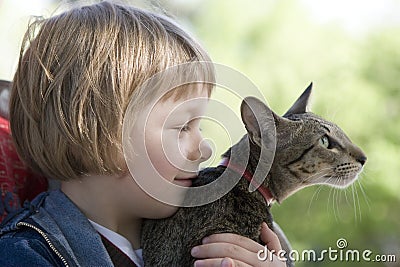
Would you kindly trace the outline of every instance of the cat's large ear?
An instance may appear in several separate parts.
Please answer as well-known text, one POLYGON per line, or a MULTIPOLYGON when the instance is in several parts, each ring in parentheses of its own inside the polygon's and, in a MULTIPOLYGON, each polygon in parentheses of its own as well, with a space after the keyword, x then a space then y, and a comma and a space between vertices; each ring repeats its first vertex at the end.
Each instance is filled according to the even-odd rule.
POLYGON ((284 117, 288 117, 289 115, 296 114, 302 114, 308 112, 310 109, 309 104, 310 106, 310 99, 312 91, 312 87, 313 83, 310 83, 310 84, 292 106, 283 116, 284 117))
POLYGON ((261 129, 266 132, 271 132, 275 133, 275 117, 280 117, 274 113, 268 106, 258 99, 254 97, 246 97, 241 104, 241 114, 242 120, 246 128, 249 137, 251 141, 261 147, 261 129))

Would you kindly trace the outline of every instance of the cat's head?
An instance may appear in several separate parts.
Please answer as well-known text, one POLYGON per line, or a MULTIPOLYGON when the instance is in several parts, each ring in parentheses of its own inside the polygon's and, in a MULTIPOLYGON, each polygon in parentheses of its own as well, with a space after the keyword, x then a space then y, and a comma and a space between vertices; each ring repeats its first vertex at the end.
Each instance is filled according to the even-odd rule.
MULTIPOLYGON (((270 147, 270 144, 262 144, 261 131, 271 131, 271 129, 263 126, 270 124, 272 114, 276 130, 276 151, 269 175, 264 182, 270 189, 277 201, 281 201, 300 189, 304 187, 316 184, 325 184, 336 187, 343 188, 349 185, 356 180, 366 161, 366 156, 361 149, 356 146, 337 125, 309 112, 309 102, 312 88, 312 83, 282 117, 278 115, 258 99, 251 97, 245 99, 242 103, 241 109, 243 121, 248 131, 248 135, 252 143, 265 147, 270 147)), ((269 142, 269 138, 264 138, 264 142, 269 142)))

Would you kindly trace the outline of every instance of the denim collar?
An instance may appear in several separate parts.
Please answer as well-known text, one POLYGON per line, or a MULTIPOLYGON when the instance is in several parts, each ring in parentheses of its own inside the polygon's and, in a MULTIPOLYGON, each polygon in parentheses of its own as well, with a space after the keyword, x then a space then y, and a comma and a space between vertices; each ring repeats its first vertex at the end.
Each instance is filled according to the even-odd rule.
POLYGON ((7 220, 6 225, 0 230, 0 234, 17 229, 17 223, 23 221, 28 223, 32 223, 46 233, 50 241, 66 260, 70 266, 113 266, 110 258, 101 240, 101 238, 85 216, 73 202, 60 190, 56 190, 43 193, 38 196, 30 203, 24 205, 24 209, 7 220))

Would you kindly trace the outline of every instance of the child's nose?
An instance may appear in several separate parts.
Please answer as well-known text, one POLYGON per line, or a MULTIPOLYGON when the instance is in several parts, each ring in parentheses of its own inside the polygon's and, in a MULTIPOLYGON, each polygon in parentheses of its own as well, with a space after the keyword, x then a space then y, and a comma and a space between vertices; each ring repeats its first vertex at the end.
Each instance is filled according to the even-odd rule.
POLYGON ((211 157, 212 153, 212 149, 210 145, 207 141, 207 140, 201 137, 197 141, 192 144, 191 150, 187 158, 188 160, 193 161, 197 161, 200 163, 205 161, 211 157))
POLYGON ((200 142, 199 145, 200 157, 200 161, 203 162, 209 159, 212 155, 212 149, 210 145, 207 140, 203 138, 200 142))

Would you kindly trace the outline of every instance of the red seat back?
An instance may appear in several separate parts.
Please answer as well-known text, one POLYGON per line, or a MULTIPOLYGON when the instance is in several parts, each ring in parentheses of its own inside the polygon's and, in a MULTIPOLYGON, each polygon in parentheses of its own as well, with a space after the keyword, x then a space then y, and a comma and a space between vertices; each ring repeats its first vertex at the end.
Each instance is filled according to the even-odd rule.
POLYGON ((24 164, 19 158, 13 145, 8 120, 0 116, 0 223, 7 214, 14 211, 19 208, 24 201, 33 199, 39 193, 48 189, 48 182, 45 177, 34 173, 28 168, 24 164))

